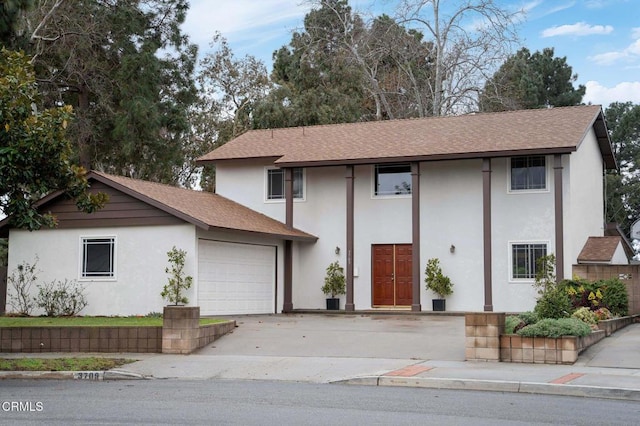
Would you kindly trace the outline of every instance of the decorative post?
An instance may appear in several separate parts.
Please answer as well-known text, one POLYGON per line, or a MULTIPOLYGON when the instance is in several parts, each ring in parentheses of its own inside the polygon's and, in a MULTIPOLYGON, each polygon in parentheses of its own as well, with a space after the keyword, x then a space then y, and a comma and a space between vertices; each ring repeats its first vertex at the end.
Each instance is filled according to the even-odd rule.
POLYGON ((412 186, 411 184, 412 198, 412 303, 411 310, 415 312, 421 311, 420 289, 421 285, 420 275, 421 271, 420 262, 420 245, 421 241, 420 236, 420 162, 412 162, 411 166, 412 186))
POLYGON ((482 171, 483 175, 483 230, 484 252, 484 311, 493 311, 492 298, 492 227, 491 223, 492 219, 491 214, 491 158, 484 158, 482 171))
POLYGON ((346 165, 346 204, 347 208, 346 215, 346 244, 347 254, 346 277, 346 298, 345 311, 355 311, 354 296, 354 165, 346 165))

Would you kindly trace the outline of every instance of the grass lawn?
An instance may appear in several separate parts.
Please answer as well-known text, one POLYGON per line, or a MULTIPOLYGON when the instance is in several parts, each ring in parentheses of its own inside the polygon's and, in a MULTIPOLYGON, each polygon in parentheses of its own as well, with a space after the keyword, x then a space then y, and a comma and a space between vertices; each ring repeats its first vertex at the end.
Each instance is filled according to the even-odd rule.
MULTIPOLYGON (((47 327, 70 326, 90 326, 94 327, 101 326, 162 326, 163 318, 153 317, 51 317, 8 317, 4 316, 0 318, 0 327, 47 327)), ((224 321, 219 319, 211 318, 200 318, 200 325, 212 324, 224 321)))
POLYGON ((112 369, 135 361, 131 359, 113 358, 85 357, 87 358, 30 358, 8 359, 0 359, 0 371, 100 371, 112 369))

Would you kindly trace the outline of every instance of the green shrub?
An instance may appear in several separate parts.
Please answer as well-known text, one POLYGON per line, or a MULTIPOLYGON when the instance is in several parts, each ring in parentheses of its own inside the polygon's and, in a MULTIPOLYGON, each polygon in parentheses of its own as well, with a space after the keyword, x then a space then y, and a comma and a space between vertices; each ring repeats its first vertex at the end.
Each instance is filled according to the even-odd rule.
POLYGON ((511 315, 505 317, 505 334, 514 334, 515 332, 515 328, 520 325, 524 323, 522 319, 517 316, 511 315))
POLYGON ((521 320, 525 322, 526 325, 537 323, 539 319, 537 314, 536 313, 531 311, 530 311, 519 313, 518 316, 521 320))
POLYGON ((570 299, 566 292, 557 286, 551 286, 544 291, 538 299, 534 311, 538 318, 563 318, 568 317, 570 312, 572 311, 570 299))
POLYGON ((78 314, 88 304, 84 294, 85 288, 74 280, 65 280, 63 281, 54 280, 37 286, 39 291, 35 301, 38 307, 42 308, 47 316, 73 316, 78 314))
POLYGON ((546 318, 534 324, 529 325, 517 331, 517 334, 526 337, 546 337, 557 338, 563 336, 585 336, 591 334, 591 328, 585 323, 575 318, 562 318, 556 319, 546 318))
POLYGON ((596 283, 600 288, 602 292, 602 305, 607 308, 608 308, 611 313, 616 316, 624 316, 628 315, 628 293, 625 284, 618 279, 614 278, 614 279, 599 281, 596 283))
POLYGON ((575 318, 580 320, 587 324, 597 324, 598 320, 597 316, 596 316, 595 312, 586 307, 581 307, 572 314, 572 318, 575 318))

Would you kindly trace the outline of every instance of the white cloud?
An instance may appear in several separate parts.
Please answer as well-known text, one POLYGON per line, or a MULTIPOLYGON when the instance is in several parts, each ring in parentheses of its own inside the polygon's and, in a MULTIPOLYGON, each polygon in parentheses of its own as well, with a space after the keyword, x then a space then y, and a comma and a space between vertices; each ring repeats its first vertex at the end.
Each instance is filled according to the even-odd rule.
POLYGON ((613 87, 606 87, 595 81, 588 81, 586 84, 586 92, 583 101, 586 103, 599 104, 606 108, 611 102, 625 102, 630 101, 634 103, 640 103, 640 81, 630 82, 622 82, 613 87))
POLYGON ((183 28, 184 31, 190 35, 191 41, 202 46, 207 45, 216 31, 221 32, 224 37, 230 40, 252 40, 256 42, 264 41, 265 33, 277 30, 280 36, 289 32, 295 25, 299 25, 309 9, 308 5, 301 5, 300 0, 217 0, 213 2, 209 0, 192 0, 183 28))
POLYGON ((623 50, 607 52, 588 57, 588 59, 600 65, 611 65, 619 61, 624 60, 628 62, 634 62, 640 59, 640 32, 638 28, 633 28, 632 33, 633 37, 637 39, 623 50))
POLYGON ((613 31, 613 27, 610 25, 590 25, 583 22, 579 22, 575 24, 556 26, 543 30, 541 34, 542 37, 564 36, 568 35, 573 36, 582 36, 600 34, 608 34, 613 31))
POLYGON ((613 51, 612 52, 608 52, 591 56, 588 58, 599 65, 611 65, 620 60, 629 56, 623 51, 619 52, 613 51))

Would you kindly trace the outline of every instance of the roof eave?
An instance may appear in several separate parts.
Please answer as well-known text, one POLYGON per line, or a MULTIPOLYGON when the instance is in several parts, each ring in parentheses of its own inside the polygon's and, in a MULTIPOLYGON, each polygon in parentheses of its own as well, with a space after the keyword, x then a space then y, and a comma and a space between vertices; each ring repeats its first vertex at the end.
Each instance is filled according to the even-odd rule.
POLYGON ((619 169, 613 150, 607 127, 605 118, 601 108, 594 117, 590 127, 592 127, 596 136, 597 141, 603 158, 606 169, 619 171, 619 169))
POLYGON ((230 231, 242 233, 249 235, 256 235, 270 237, 278 239, 295 241, 315 243, 318 239, 318 237, 296 229, 296 231, 300 232, 300 235, 295 235, 283 233, 275 232, 275 233, 256 231, 236 228, 217 226, 210 226, 207 230, 213 230, 215 229, 225 231, 230 231))
POLYGON ((471 152, 466 153, 446 154, 423 155, 388 157, 378 157, 347 159, 342 159, 311 161, 287 161, 286 156, 274 162, 275 165, 281 167, 316 167, 345 165, 376 164, 406 162, 425 162, 455 160, 510 157, 529 155, 543 155, 564 154, 576 151, 576 146, 561 147, 530 149, 495 151, 471 152))

